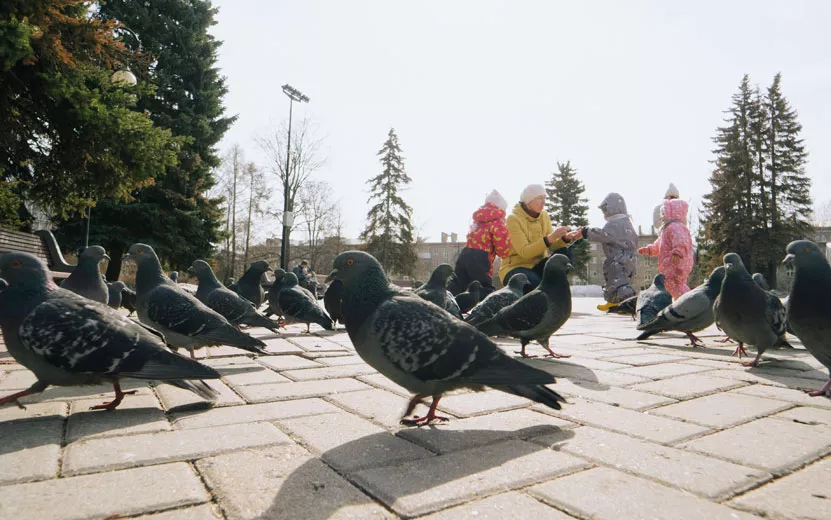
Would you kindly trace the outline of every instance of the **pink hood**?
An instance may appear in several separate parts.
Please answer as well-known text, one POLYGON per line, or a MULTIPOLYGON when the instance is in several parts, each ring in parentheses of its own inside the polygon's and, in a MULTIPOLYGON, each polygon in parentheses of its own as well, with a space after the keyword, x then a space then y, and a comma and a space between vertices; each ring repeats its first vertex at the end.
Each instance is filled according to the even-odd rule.
POLYGON ((668 199, 663 202, 663 218, 664 222, 675 220, 681 221, 685 226, 687 222, 688 204, 686 201, 679 199, 668 199))

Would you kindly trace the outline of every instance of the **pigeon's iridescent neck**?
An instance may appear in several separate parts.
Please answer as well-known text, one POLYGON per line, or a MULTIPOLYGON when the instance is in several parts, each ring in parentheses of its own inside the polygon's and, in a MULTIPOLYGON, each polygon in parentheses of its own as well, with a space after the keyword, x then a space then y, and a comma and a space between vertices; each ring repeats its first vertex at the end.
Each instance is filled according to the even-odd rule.
POLYGON ((139 263, 136 275, 136 291, 142 293, 150 290, 160 284, 164 284, 170 281, 163 271, 158 259, 147 259, 139 263))

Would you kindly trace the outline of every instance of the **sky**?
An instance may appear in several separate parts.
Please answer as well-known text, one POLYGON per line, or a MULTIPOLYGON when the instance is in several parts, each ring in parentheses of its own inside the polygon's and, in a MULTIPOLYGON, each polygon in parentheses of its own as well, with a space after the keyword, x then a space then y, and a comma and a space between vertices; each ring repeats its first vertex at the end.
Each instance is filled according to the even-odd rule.
MULTIPOLYGON (((255 141, 288 121, 289 102, 280 85, 290 84, 311 98, 309 104, 294 104, 294 122, 308 117, 322 143, 325 164, 314 177, 330 184, 340 206, 347 236, 356 237, 365 226, 369 192, 366 181, 382 171, 377 154, 392 127, 398 135, 412 183, 402 195, 413 208, 416 232, 434 242, 446 231, 465 236, 472 214, 491 189, 498 189, 512 205, 527 184, 546 182, 559 161, 570 161, 586 188, 591 225, 604 225, 598 205, 609 191, 623 194, 636 227, 650 228, 653 207, 661 201, 670 181, 676 184, 695 217, 709 186, 714 135, 745 72, 762 88, 768 87, 777 71, 782 73, 783 92, 798 112, 809 157, 807 171, 813 180, 812 196, 819 204, 831 199, 831 31, 827 30, 831 3, 815 1, 700 1, 696 2, 600 1, 587 2, 458 0, 440 2, 221 0, 214 35, 223 42, 217 62, 227 82, 226 110, 239 117, 218 147, 223 151, 238 143, 251 161, 264 165, 268 162, 255 141)), ((262 232, 271 237, 280 230, 275 225, 262 232)), ((281 208, 279 191, 272 202, 281 208)))

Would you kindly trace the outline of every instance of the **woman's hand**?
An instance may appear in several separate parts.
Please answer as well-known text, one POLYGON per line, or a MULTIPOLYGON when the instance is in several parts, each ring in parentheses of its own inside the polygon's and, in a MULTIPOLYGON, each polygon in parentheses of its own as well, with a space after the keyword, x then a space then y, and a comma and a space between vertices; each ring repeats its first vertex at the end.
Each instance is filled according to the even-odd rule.
POLYGON ((568 233, 569 229, 565 226, 561 226, 556 229, 550 234, 547 237, 549 243, 552 243, 557 240, 563 237, 568 233))
POLYGON ((648 255, 649 252, 648 247, 642 247, 637 250, 638 254, 643 255, 648 255))
POLYGON ((566 241, 570 242, 576 240, 582 239, 583 237, 582 229, 578 229, 576 230, 570 231, 565 237, 566 241))

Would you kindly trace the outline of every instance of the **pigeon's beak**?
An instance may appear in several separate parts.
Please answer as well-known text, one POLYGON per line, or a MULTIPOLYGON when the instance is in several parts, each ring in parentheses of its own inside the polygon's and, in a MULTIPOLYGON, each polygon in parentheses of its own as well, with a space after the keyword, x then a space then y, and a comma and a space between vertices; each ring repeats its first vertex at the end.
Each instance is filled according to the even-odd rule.
POLYGON ((126 260, 131 259, 131 254, 129 253, 125 253, 122 257, 122 262, 126 260))
POLYGON ((567 273, 573 271, 574 269, 574 267, 571 263, 567 264, 566 271, 567 273))
POLYGON ((334 280, 336 279, 338 273, 338 269, 333 269, 326 278, 325 281, 326 283, 330 283, 334 280))
POLYGON ((792 264, 795 259, 795 255, 793 254, 787 254, 782 263, 785 264, 792 264))
POLYGON ((103 256, 104 259, 111 260, 111 257, 105 253, 103 256))

